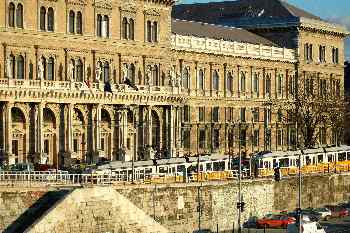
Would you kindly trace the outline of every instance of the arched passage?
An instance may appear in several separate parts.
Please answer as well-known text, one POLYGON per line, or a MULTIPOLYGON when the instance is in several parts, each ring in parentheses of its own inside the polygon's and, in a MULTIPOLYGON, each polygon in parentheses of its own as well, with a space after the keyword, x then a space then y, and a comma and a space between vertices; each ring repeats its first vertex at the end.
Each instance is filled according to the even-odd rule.
POLYGON ((152 125, 152 146, 155 151, 159 151, 161 147, 161 135, 160 124, 160 120, 158 115, 156 111, 153 110, 151 113, 152 125))
POLYGON ((43 135, 42 152, 44 153, 44 157, 42 159, 41 163, 46 164, 54 165, 57 164, 57 156, 56 156, 58 151, 57 144, 57 136, 58 138, 57 129, 57 124, 56 117, 53 111, 49 108, 44 108, 43 113, 43 124, 44 122, 43 135))
POLYGON ((112 146, 111 135, 112 131, 111 126, 111 117, 108 111, 104 109, 101 109, 101 121, 100 128, 101 126, 100 137, 100 150, 103 152, 105 160, 106 159, 111 160, 112 152, 112 146))
POLYGON ((73 112, 73 120, 72 124, 73 128, 73 138, 72 153, 73 151, 72 158, 78 159, 76 160, 80 161, 84 161, 85 159, 85 154, 87 149, 86 140, 86 125, 83 114, 82 113, 79 109, 75 108, 73 112))

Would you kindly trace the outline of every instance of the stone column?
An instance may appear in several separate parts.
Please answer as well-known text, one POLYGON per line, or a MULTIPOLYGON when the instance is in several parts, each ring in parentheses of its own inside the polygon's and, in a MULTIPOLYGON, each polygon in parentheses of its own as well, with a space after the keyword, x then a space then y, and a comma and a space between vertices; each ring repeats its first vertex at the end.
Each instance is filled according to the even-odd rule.
POLYGON ((122 110, 122 115, 121 119, 122 123, 122 132, 121 136, 122 142, 122 148, 124 148, 125 149, 127 145, 128 126, 128 119, 127 110, 122 110))
POLYGON ((146 139, 147 140, 146 143, 149 146, 153 145, 152 144, 152 106, 147 106, 147 116, 146 125, 147 129, 146 136, 147 134, 146 139))
POLYGON ((178 153, 179 156, 182 156, 183 152, 181 140, 182 139, 181 132, 181 112, 180 107, 176 107, 176 120, 175 118, 176 124, 176 146, 178 153))
POLYGON ((67 146, 67 153, 71 154, 73 151, 73 122, 73 109, 74 105, 70 103, 66 106, 67 112, 67 146))
POLYGON ((168 144, 169 154, 170 157, 174 157, 175 139, 175 120, 176 120, 175 113, 176 113, 174 108, 173 106, 169 106, 168 117, 169 126, 168 133, 168 141, 167 139, 169 146, 168 144))
POLYGON ((7 156, 7 160, 9 161, 11 156, 12 156, 12 117, 11 110, 13 106, 13 103, 9 102, 7 102, 5 107, 4 110, 5 128, 5 142, 4 146, 5 148, 5 152, 7 156))
POLYGON ((37 151, 39 163, 41 163, 43 154, 44 147, 43 144, 44 140, 43 139, 43 127, 44 129, 43 121, 43 117, 44 103, 42 102, 40 102, 37 107, 37 126, 36 131, 37 129, 37 151))
POLYGON ((96 115, 95 132, 95 149, 97 153, 101 150, 101 132, 100 128, 101 116, 101 105, 97 105, 96 111, 96 115))

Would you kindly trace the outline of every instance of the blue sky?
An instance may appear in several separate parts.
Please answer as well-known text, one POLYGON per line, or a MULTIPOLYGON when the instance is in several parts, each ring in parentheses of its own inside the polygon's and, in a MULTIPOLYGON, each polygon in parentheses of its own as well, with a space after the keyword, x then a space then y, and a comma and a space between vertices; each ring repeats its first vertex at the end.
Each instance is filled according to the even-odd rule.
MULTIPOLYGON (((350 32, 350 0, 285 0, 289 3, 305 10, 309 12, 322 18, 323 19, 333 21, 347 26, 347 27, 350 32)), ((350 36, 346 41, 345 46, 346 51, 345 53, 346 59, 350 61, 350 36)), ((208 2, 208 0, 179 0, 179 3, 185 3, 204 2, 208 2)), ((225 1, 223 0, 209 0, 212 1, 225 1)))

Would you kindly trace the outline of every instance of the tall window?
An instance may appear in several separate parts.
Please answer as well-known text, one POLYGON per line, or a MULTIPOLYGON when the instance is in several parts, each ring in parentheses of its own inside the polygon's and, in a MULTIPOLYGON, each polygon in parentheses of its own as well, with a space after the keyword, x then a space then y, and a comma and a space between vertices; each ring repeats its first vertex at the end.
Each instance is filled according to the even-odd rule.
POLYGON ((319 48, 319 62, 323 63, 326 62, 326 46, 324 46, 320 45, 319 48))
POLYGON ((320 144, 324 145, 327 144, 326 137, 326 129, 323 127, 324 128, 320 128, 319 136, 320 135, 319 137, 320 139, 320 144))
POLYGON ((246 80, 246 76, 244 72, 242 71, 240 74, 240 90, 241 92, 245 92, 246 90, 246 84, 245 86, 246 82, 245 84, 246 80))
POLYGON ((271 75, 269 74, 267 74, 265 80, 265 94, 266 96, 270 96, 271 94, 271 75))
POLYGON ((259 130, 257 129, 254 130, 253 139, 253 145, 256 146, 254 147, 259 146, 259 130))
POLYGON ((45 7, 41 7, 40 10, 40 30, 41 30, 45 31, 46 29, 46 11, 45 7))
POLYGON ((23 28, 23 6, 22 4, 18 4, 17 6, 16 15, 16 24, 18 28, 23 28))
POLYGON ((47 64, 45 56, 44 58, 43 56, 41 60, 43 67, 43 79, 46 80, 47 78, 47 64))
POLYGON ((153 81, 153 85, 155 86, 159 86, 159 70, 157 65, 154 65, 153 70, 152 68, 153 81))
POLYGON ((213 149, 218 149, 220 145, 220 139, 219 141, 220 137, 220 133, 219 129, 213 129, 213 149))
POLYGON ((254 73, 253 80, 253 92, 258 94, 259 90, 259 73, 254 73))
POLYGON ((313 58, 313 45, 311 44, 306 43, 304 46, 304 59, 309 62, 312 62, 313 58))
POLYGON ((278 129, 277 132, 277 146, 282 146, 283 144, 283 133, 282 129, 278 129))
POLYGON ((214 90, 218 91, 219 89, 219 75, 217 71, 215 69, 213 72, 212 80, 213 90, 214 90))
POLYGON ((82 13, 79 11, 77 14, 76 31, 78 34, 82 34, 83 28, 82 21, 83 23, 82 17, 82 13))
POLYGON ((55 20, 54 16, 54 12, 53 8, 49 7, 51 8, 48 8, 48 14, 47 12, 48 17, 48 21, 47 30, 53 32, 54 30, 54 21, 55 23, 54 18, 55 20))
POLYGON ((109 37, 109 17, 106 15, 104 15, 103 20, 102 26, 103 24, 102 32, 102 36, 105 37, 109 37))
POLYGON ((50 57, 48 60, 48 65, 47 63, 48 71, 48 80, 54 80, 55 74, 54 76, 55 71, 54 66, 54 58, 50 57))
POLYGON ((127 18, 123 17, 122 22, 122 38, 124 39, 128 39, 128 25, 127 18))
POLYGON ((74 11, 71 10, 69 13, 69 31, 70 33, 74 33, 75 31, 75 15, 74 11))
POLYGON ((148 42, 152 42, 152 25, 151 21, 147 21, 147 27, 146 25, 147 29, 146 32, 147 30, 147 40, 148 42))
POLYGON ((99 13, 97 16, 96 22, 97 20, 96 25, 96 32, 98 37, 102 37, 102 17, 99 13))
POLYGON ((245 122, 246 120, 246 108, 240 108, 240 120, 241 122, 245 122))
POLYGON ((22 57, 21 55, 17 57, 17 79, 24 79, 24 60, 23 55, 22 57))
POLYGON ((79 82, 83 82, 83 64, 81 60, 79 58, 76 65, 76 81, 79 82))
POLYGON ((255 122, 259 122, 259 108, 255 107, 257 108, 254 108, 252 112, 253 116, 253 121, 255 122))
POLYGON ((183 118, 184 122, 189 122, 190 118, 190 107, 187 105, 185 105, 183 109, 183 118))
POLYGON ((185 67, 187 68, 184 68, 183 73, 182 82, 183 88, 188 89, 189 87, 189 68, 185 67))
POLYGON ((319 84, 320 90, 319 92, 321 97, 322 95, 323 97, 326 96, 327 92, 327 80, 323 79, 320 80, 320 86, 319 84))
POLYGON ((110 78, 109 76, 110 76, 109 62, 108 64, 107 60, 104 64, 103 71, 103 78, 104 82, 108 82, 110 78))
POLYGON ((15 7, 14 3, 11 2, 9 5, 9 17, 8 15, 9 25, 10 27, 14 27, 15 25, 15 7))
POLYGON ((200 129, 199 132, 199 147, 200 149, 204 149, 205 148, 206 134, 205 129, 200 129))
POLYGON ((183 147, 187 149, 191 148, 190 147, 190 130, 186 129, 184 129, 183 132, 183 147))
POLYGON ((129 19, 129 38, 130 40, 134 40, 134 29, 135 25, 133 24, 135 24, 133 19, 129 19))
POLYGON ((212 118, 213 122, 219 122, 219 107, 213 107, 212 110, 212 118))
POLYGON ((240 132, 240 142, 241 146, 245 147, 246 145, 246 129, 241 129, 240 132))
POLYGON ((338 64, 339 62, 339 49, 337 48, 332 48, 332 61, 334 64, 338 64))
POLYGON ((283 79, 283 75, 281 74, 279 74, 277 78, 277 92, 280 97, 282 95, 283 79))
POLYGON ((202 69, 200 69, 198 73, 198 89, 200 90, 204 90, 204 73, 202 69))
POLYGON ((233 91, 233 77, 230 71, 229 73, 228 71, 227 75, 226 80, 227 78, 226 83, 226 90, 232 93, 233 91))
POLYGON ((289 76, 288 85, 288 90, 290 95, 294 95, 295 89, 295 76, 289 76))
POLYGON ((158 42, 158 24, 157 22, 153 22, 152 33, 152 41, 154 42, 158 42))
POLYGON ((205 108, 203 107, 199 107, 198 110, 198 118, 199 122, 203 122, 205 118, 205 108))
POLYGON ((128 76, 130 81, 135 84, 136 83, 135 76, 135 65, 132 63, 131 63, 128 68, 128 76))

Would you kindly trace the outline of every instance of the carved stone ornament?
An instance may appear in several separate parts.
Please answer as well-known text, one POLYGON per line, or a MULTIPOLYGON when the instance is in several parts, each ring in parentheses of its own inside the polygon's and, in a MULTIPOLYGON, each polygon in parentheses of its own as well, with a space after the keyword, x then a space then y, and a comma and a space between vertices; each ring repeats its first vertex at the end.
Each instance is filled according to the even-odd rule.
POLYGON ((40 80, 44 79, 44 68, 43 61, 40 59, 38 63, 38 79, 40 80))
POLYGON ((87 5, 87 0, 66 0, 67 5, 83 5, 83 6, 87 5))
POLYGON ((9 56, 6 61, 6 72, 7 78, 13 78, 13 71, 12 66, 13 68, 13 62, 11 58, 9 56))
POLYGON ((150 66, 148 66, 146 72, 146 83, 147 85, 151 85, 152 81, 152 67, 150 66))
POLYGON ((160 16, 160 12, 156 9, 149 8, 151 9, 146 9, 144 12, 145 15, 154 16, 160 16))
POLYGON ((96 0, 94 4, 93 5, 94 7, 99 8, 105 9, 112 10, 112 1, 110 0, 96 0))

